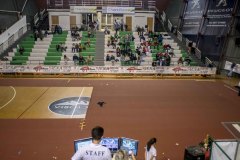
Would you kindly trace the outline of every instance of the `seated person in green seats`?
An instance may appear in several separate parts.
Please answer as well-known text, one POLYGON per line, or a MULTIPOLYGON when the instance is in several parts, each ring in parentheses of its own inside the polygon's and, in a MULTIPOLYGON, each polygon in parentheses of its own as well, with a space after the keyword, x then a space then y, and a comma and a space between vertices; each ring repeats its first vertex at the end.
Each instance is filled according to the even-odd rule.
POLYGON ((185 57, 184 61, 188 64, 186 65, 190 65, 190 64, 192 60, 191 61, 190 57, 185 57))
POLYGON ((78 63, 79 59, 77 55, 75 53, 73 56, 73 60, 75 65, 78 63))
POLYGON ((25 50, 23 46, 19 46, 19 51, 20 55, 24 55, 23 54, 25 50))
POLYGON ((79 59, 79 64, 82 64, 83 65, 85 61, 85 58, 84 57, 80 55, 78 61, 79 59))

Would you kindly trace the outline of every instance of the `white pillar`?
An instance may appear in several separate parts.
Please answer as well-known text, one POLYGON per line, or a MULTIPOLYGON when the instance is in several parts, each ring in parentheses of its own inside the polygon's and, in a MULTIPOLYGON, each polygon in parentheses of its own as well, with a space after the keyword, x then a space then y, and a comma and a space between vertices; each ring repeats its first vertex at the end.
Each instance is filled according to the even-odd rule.
POLYGON ((97 12, 97 17, 99 24, 99 30, 103 29, 102 28, 102 13, 101 12, 97 12))

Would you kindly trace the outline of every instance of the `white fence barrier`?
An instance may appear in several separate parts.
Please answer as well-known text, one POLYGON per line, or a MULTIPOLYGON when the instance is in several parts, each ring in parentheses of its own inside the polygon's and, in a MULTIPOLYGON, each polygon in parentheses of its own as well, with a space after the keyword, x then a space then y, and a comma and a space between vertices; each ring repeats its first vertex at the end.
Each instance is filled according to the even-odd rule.
POLYGON ((20 20, 10 27, 10 28, 0 35, 0 54, 1 54, 17 40, 27 31, 27 29, 26 16, 23 16, 20 20))
MULTIPOLYGON (((227 70, 231 70, 231 68, 232 62, 226 61, 225 64, 224 69, 227 70)), ((235 64, 237 65, 233 68, 233 72, 240 74, 240 64, 235 64)))
POLYGON ((179 31, 177 31, 177 37, 182 43, 182 33, 179 31))

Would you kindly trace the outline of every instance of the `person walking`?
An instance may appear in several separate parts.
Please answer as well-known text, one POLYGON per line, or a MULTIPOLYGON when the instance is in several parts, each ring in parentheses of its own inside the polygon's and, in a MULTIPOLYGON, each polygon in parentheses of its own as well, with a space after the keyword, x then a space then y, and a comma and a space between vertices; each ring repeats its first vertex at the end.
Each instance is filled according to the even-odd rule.
POLYGON ((156 160, 157 153, 156 146, 157 139, 155 138, 151 138, 147 143, 146 147, 145 150, 146 148, 145 153, 145 160, 156 160))

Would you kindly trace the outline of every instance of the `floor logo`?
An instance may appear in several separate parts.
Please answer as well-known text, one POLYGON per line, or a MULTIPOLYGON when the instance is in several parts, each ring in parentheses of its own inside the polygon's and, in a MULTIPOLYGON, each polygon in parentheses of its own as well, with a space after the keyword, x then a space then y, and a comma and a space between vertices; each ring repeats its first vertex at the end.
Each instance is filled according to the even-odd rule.
POLYGON ((77 115, 86 114, 88 106, 89 106, 90 101, 90 97, 67 97, 69 98, 65 98, 55 101, 49 105, 49 108, 52 112, 63 115, 77 115))

